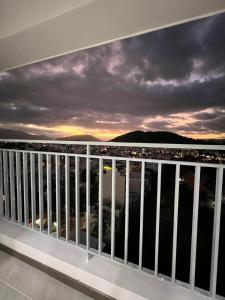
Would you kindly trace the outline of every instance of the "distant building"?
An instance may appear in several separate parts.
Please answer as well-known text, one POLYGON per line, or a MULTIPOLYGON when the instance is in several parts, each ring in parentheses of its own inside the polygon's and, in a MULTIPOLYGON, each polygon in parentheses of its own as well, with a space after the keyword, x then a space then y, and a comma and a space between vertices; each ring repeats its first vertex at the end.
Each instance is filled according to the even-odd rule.
MULTIPOLYGON (((116 179, 116 206, 123 206, 125 198, 125 193, 126 183, 125 176, 121 175, 121 173, 116 169, 115 173, 116 179)), ((106 168, 104 168, 103 179, 103 200, 110 203, 111 205, 112 193, 112 171, 109 167, 106 171, 106 168)))

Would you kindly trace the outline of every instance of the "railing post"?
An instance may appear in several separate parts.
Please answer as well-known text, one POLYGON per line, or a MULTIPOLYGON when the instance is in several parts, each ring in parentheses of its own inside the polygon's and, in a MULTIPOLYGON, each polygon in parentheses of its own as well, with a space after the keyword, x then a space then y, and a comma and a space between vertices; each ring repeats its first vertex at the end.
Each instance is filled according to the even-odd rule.
POLYGON ((11 207, 11 218, 14 223, 16 217, 16 213, 15 208, 16 208, 15 203, 15 180, 14 163, 14 152, 10 151, 9 153, 10 171, 10 189, 11 207))
POLYGON ((69 187, 70 182, 69 173, 70 175, 69 168, 69 156, 65 156, 65 199, 66 219, 66 241, 69 242, 70 238, 70 185, 69 187))
POLYGON ((116 193, 116 161, 114 158, 112 161, 112 201, 111 218, 111 259, 113 259, 115 254, 115 211, 116 193))
POLYGON ((51 154, 47 154, 47 205, 48 223, 48 234, 50 235, 52 231, 52 192, 51 175, 51 154))
POLYGON ((9 186, 8 169, 8 152, 7 150, 3 150, 3 160, 4 178, 4 190, 5 212, 5 217, 8 218, 9 218, 9 186))
POLYGON ((180 164, 177 163, 176 166, 175 185, 174 204, 174 209, 173 228, 173 239, 172 258, 172 282, 175 283, 176 271, 176 263, 177 245, 177 238, 178 220, 178 214, 179 196, 179 187, 180 169, 180 164))
POLYGON ((221 211, 222 196, 223 186, 223 169, 224 168, 220 167, 218 169, 217 167, 216 179, 215 200, 214 216, 213 231, 212 247, 211 266, 210 287, 211 294, 213 299, 216 299, 217 277, 218 262, 219 246, 220 231, 221 211))
POLYGON ((21 156, 19 152, 16 152, 16 169, 17 187, 17 203, 18 219, 18 223, 21 224, 22 222, 22 194, 21 177, 21 159, 20 161, 21 156))
POLYGON ((40 225, 39 230, 42 232, 44 228, 43 219, 44 212, 43 197, 43 158, 41 153, 39 154, 38 155, 38 173, 39 191, 39 215, 40 225))
POLYGON ((161 189, 161 184, 162 168, 162 164, 160 163, 158 163, 158 168, 157 185, 157 196, 156 213, 156 225, 155 242, 155 260, 154 273, 156 277, 158 274, 158 263, 159 245, 159 233, 160 219, 160 215, 161 189))
POLYGON ((98 250, 99 254, 101 254, 102 250, 102 246, 103 232, 103 160, 101 157, 99 160, 99 221, 99 227, 98 240, 99 242, 98 247, 99 245, 98 250))
POLYGON ((60 156, 56 155, 55 158, 56 177, 56 213, 57 233, 57 238, 60 238, 61 222, 61 207, 60 190, 60 156))
POLYGON ((27 157, 27 153, 24 152, 23 155, 23 179, 24 197, 24 220, 25 226, 28 226, 29 224, 29 215, 28 198, 28 168, 27 157))
POLYGON ((79 245, 80 241, 80 174, 79 170, 80 170, 79 162, 79 158, 80 157, 76 156, 75 163, 75 189, 76 189, 75 193, 75 197, 76 213, 76 245, 79 245))
POLYGON ((126 189, 125 206, 125 234, 124 251, 124 263, 127 264, 128 262, 128 244, 129 226, 129 194, 130 176, 130 163, 128 159, 126 162, 126 189))
POLYGON ((198 164, 195 168, 195 172, 194 191, 193 212, 192 223, 192 232, 191 251, 191 257, 190 276, 190 281, 191 289, 194 290, 195 286, 195 279, 196 261, 197 241, 198 218, 199 204, 200 181, 200 174, 201 168, 198 164))
POLYGON ((0 151, 0 217, 3 217, 3 174, 2 159, 2 151, 0 151))
POLYGON ((140 271, 142 269, 143 251, 143 238, 144 214, 144 201, 145 183, 145 162, 143 161, 142 160, 141 178, 141 191, 140 208, 140 225, 139 242, 139 267, 140 271))
POLYGON ((90 153, 90 146, 88 143, 86 146, 86 244, 87 256, 87 260, 88 262, 91 256, 89 252, 90 246, 90 153))
POLYGON ((30 166, 31 178, 30 176, 31 184, 31 199, 32 217, 32 229, 35 229, 36 223, 36 193, 35 176, 35 158, 33 153, 31 153, 30 156, 30 166))

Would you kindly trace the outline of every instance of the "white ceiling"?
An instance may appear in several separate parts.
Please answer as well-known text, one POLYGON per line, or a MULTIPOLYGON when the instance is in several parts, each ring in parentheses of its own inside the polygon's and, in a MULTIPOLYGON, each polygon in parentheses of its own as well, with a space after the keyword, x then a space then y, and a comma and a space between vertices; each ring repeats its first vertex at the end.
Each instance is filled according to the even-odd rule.
POLYGON ((105 43, 114 40, 154 30, 206 16, 225 11, 225 0, 132 0, 20 0, 0 0, 0 71, 8 70, 23 65, 68 53, 77 50, 105 43))
POLYGON ((0 0, 0 39, 1 39, 14 34, 41 23, 58 16, 96 0, 65 0, 67 1, 59 0, 0 0))

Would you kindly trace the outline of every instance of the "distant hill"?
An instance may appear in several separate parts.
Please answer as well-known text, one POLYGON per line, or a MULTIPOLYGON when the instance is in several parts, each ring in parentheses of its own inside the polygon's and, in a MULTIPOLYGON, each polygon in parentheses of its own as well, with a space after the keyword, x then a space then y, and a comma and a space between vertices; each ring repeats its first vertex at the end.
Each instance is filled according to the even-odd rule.
POLYGON ((74 135, 72 136, 59 138, 56 140, 65 141, 92 141, 90 142, 97 141, 101 141, 101 140, 91 135, 74 135))
POLYGON ((112 140, 114 142, 120 142, 141 143, 163 143, 184 144, 195 144, 193 143, 203 144, 204 142, 200 140, 195 140, 191 138, 184 137, 180 135, 170 132, 165 132, 161 131, 155 132, 147 131, 149 132, 139 131, 133 131, 117 137, 112 140))
POLYGON ((42 135, 35 135, 31 134, 21 131, 20 131, 9 129, 0 128, 0 139, 18 139, 41 140, 48 140, 50 139, 46 136, 42 135))
POLYGON ((204 140, 204 143, 210 144, 225 145, 225 139, 206 139, 208 140, 204 140))

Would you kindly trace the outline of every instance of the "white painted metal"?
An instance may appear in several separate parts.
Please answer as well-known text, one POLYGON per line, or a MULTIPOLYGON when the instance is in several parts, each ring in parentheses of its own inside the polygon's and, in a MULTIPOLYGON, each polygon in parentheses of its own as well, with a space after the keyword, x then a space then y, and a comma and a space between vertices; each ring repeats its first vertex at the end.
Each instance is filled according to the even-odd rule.
POLYGON ((178 220, 178 214, 179 196, 179 188, 180 170, 180 164, 176 164, 175 184, 174 206, 174 210, 173 227, 173 239, 172 258, 172 282, 175 283, 176 271, 176 263, 177 245, 177 238, 178 220))
POLYGON ((65 156, 65 201, 66 225, 66 241, 69 242, 70 238, 70 189, 70 178, 69 165, 70 163, 68 155, 66 158, 65 156))
POLYGON ((36 225, 36 192, 35 175, 35 158, 34 154, 31 153, 30 156, 30 171, 31 179, 30 177, 31 183, 31 201, 32 219, 32 229, 35 229, 36 225))
POLYGON ((5 210, 5 217, 7 218, 11 217, 9 215, 9 186, 8 169, 8 152, 5 150, 3 150, 3 160, 4 178, 4 192, 5 210))
POLYGON ((161 183, 162 169, 162 165, 160 162, 158 165, 157 188, 157 197, 156 214, 156 225, 155 242, 155 260, 154 273, 157 277, 158 273, 158 263, 159 245, 159 235, 160 217, 160 211, 161 193, 161 183))
MULTIPOLYGON (((131 162, 141 162, 143 161, 147 163, 153 163, 160 164, 158 163, 164 164, 173 165, 177 163, 182 163, 183 166, 191 166, 195 167, 198 166, 210 168, 217 168, 219 164, 212 163, 192 162, 184 161, 168 160, 156 159, 136 158, 132 158, 113 156, 105 156, 93 155, 89 155, 89 158, 98 159, 100 158, 98 157, 103 157, 107 160, 111 160, 116 159, 116 160, 125 161, 129 160, 131 162)), ((88 156, 85 154, 65 153, 64 154, 63 152, 63 156, 85 158, 88 156)), ((62 155, 62 153, 59 152, 41 151, 42 154, 51 155, 62 155)), ((32 153, 36 154, 41 153, 38 151, 16 150, 17 152, 24 153, 32 153)), ((225 168, 225 166, 223 163, 222 167, 225 168)), ((10 151, 10 149, 6 149, 4 150, 10 151)))
POLYGON ((52 193, 51 174, 51 155, 49 154, 47 154, 47 206, 48 224, 48 234, 51 234, 52 230, 52 193))
POLYGON ((23 185, 24 209, 24 222, 25 226, 28 226, 29 224, 29 215, 28 198, 28 166, 27 157, 27 153, 24 152, 23 155, 23 185))
MULTIPOLYGON (((198 166, 210 168, 214 168, 218 167, 218 164, 208 163, 193 162, 183 161, 164 160, 154 159, 134 158, 118 157, 114 156, 104 156, 104 159, 108 160, 117 159, 115 160, 125 161, 129 160, 130 162, 134 161, 135 162, 143 162, 143 161, 147 163, 159 163, 164 164, 173 165, 177 163, 182 163, 182 165, 187 166, 198 166)), ((94 155, 92 155, 89 157, 98 159, 99 157, 100 156, 94 155)), ((222 166, 225 168, 225 165, 222 166)), ((80 153, 79 156, 81 156, 80 153)))
POLYGON ((124 263, 127 264, 128 262, 128 244, 129 226, 129 195, 130 177, 130 162, 128 161, 126 161, 126 190, 125 207, 125 234, 124 251, 124 263))
POLYGON ((0 151, 0 217, 3 217, 3 174, 2 159, 2 151, 0 151))
POLYGON ((22 194, 21 177, 21 157, 20 153, 16 152, 16 169, 17 187, 17 207, 18 223, 21 224, 22 222, 22 194))
MULTIPOLYGON (((158 171, 156 217, 155 256, 155 264, 154 273, 158 276, 158 262, 159 240, 161 190, 162 164, 168 164, 176 166, 174 208, 173 244, 172 259, 172 283, 176 282, 176 259, 179 195, 179 188, 180 166, 195 166, 194 198, 192 228, 190 279, 191 289, 194 290, 195 286, 196 249, 197 243, 198 215, 199 198, 200 172, 202 167, 216 168, 217 172, 216 185, 214 223, 212 254, 211 276, 210 289, 214 299, 216 295, 216 286, 218 259, 220 221, 222 192, 224 165, 194 162, 173 161, 153 159, 105 156, 91 155, 90 148, 94 143, 80 142, 87 150, 86 154, 61 153, 25 150, 0 149, 0 208, 3 214, 3 193, 4 191, 5 211, 5 216, 7 219, 7 198, 9 210, 9 185, 8 178, 10 174, 10 195, 13 196, 12 188, 13 186, 13 161, 12 154, 16 152, 16 164, 17 186, 21 186, 20 155, 23 154, 23 173, 24 195, 24 215, 25 225, 28 225, 29 219, 28 202, 27 155, 30 154, 31 180, 31 199, 33 204, 32 195, 35 191, 35 169, 34 158, 37 154, 38 159, 39 205, 39 216, 41 221, 44 216, 41 207, 43 204, 43 155, 47 155, 47 202, 48 224, 48 235, 52 230, 52 201, 51 170, 51 160, 53 155, 55 157, 56 179, 56 209, 57 237, 60 237, 60 213, 61 209, 60 204, 60 156, 65 156, 65 188, 66 210, 66 240, 69 241, 70 223, 70 184, 69 180, 70 158, 75 159, 75 199, 76 205, 75 209, 76 219, 76 244, 80 245, 80 191, 79 166, 80 158, 86 158, 86 248, 88 255, 92 253, 96 255, 90 246, 90 168, 91 158, 99 159, 99 211, 98 254, 102 254, 103 220, 103 159, 112 160, 112 198, 111 221, 111 254, 108 259, 114 259, 115 255, 115 230, 116 226, 115 221, 116 185, 116 162, 117 160, 126 162, 126 188, 125 211, 125 230, 124 253, 124 264, 128 263, 129 212, 129 188, 130 162, 137 162, 141 163, 141 188, 140 211, 139 252, 139 258, 138 267, 142 270, 143 235, 145 175, 145 167, 146 163, 158 163, 158 171)), ((32 224, 36 217, 32 208, 32 224)), ((177 144, 170 148, 180 148, 177 144)), ((13 211, 8 212, 8 216, 13 215, 13 211)), ((135 144, 129 144, 132 148, 135 144)), ((105 143, 100 143, 100 145, 105 145, 105 143)), ((163 146, 167 149, 167 144, 163 146)), ((188 145, 191 149, 193 145, 188 145)), ((154 144, 154 148, 158 144, 154 144)), ((21 195, 21 187, 19 189, 21 195)))
POLYGON ((15 152, 11 151, 9 153, 10 172, 10 189, 11 207, 11 217, 12 221, 15 221, 16 217, 16 213, 15 208, 16 208, 15 203, 15 180, 14 163, 14 153, 15 152))
POLYGON ((213 299, 216 298, 217 277, 218 261, 219 248, 220 230, 221 210, 222 197, 223 187, 223 170, 220 166, 218 169, 217 167, 216 179, 215 200, 214 217, 213 232, 212 247, 211 268, 210 289, 213 299))
POLYGON ((76 214, 76 244, 79 245, 80 243, 80 175, 79 171, 80 167, 79 163, 79 159, 76 155, 75 160, 75 196, 76 214))
POLYGON ((91 155, 90 149, 90 145, 87 145, 86 152, 87 157, 86 158, 86 249, 89 250, 90 246, 90 153, 91 155))
MULTIPOLYGON (((110 299, 137 300, 209 300, 211 299, 199 293, 194 292, 189 289, 179 287, 168 282, 157 278, 131 267, 131 265, 124 265, 108 258, 102 255, 96 255, 93 250, 94 257, 90 260, 88 266, 86 262, 86 250, 82 247, 77 247, 71 243, 66 243, 61 240, 50 237, 45 234, 41 234, 18 225, 4 219, 0 219, 0 239, 1 243, 8 247, 25 255, 36 261, 45 265, 79 282, 96 290, 105 295, 110 299)), ((60 299, 64 300, 75 299, 73 300, 83 299, 83 295, 76 297, 70 297, 66 291, 61 293, 60 299)), ((40 289, 39 279, 34 284, 34 288, 30 289, 31 293, 29 297, 37 299, 35 291, 40 289)), ((1 270, 6 270, 7 260, 1 263, 1 270)), ((26 280, 21 272, 21 278, 17 278, 19 283, 26 280)), ((46 291, 43 290, 41 299, 46 300, 46 291)), ((6 272, 1 272, 1 277, 10 275, 6 272)), ((29 279, 26 275, 27 280, 27 284, 31 283, 29 279)), ((94 298, 101 300, 101 295, 94 298)), ((34 278, 32 272, 30 277, 34 278)), ((45 281, 43 285, 49 284, 45 281)), ((31 288, 28 285, 27 289, 31 288)), ((8 297, 2 299, 6 300, 8 297)))
POLYGON ((55 157, 55 161, 56 177, 56 220, 57 226, 56 230, 57 238, 60 238, 61 222, 61 205, 60 188, 60 156, 56 155, 55 157))
POLYGON ((190 281, 191 289, 194 290, 195 286, 195 277, 196 261, 197 241, 198 218, 199 203, 199 199, 200 179, 200 174, 201 170, 200 166, 196 166, 198 167, 195 167, 195 172, 194 191, 193 211, 192 224, 192 232, 191 251, 191 257, 190 276, 190 281))
POLYGON ((71 141, 49 140, 42 140, 10 139, 0 139, 0 142, 19 143, 40 144, 54 144, 73 145, 94 146, 98 146, 111 147, 109 146, 118 147, 129 147, 146 148, 179 149, 183 149, 204 150, 219 150, 224 151, 225 149, 225 145, 215 145, 185 144, 176 144, 154 143, 139 143, 117 142, 100 142, 78 141, 71 141))
POLYGON ((141 193, 140 210, 140 225, 139 242, 139 269, 142 269, 142 265, 143 249, 143 231, 144 213, 144 198, 145 180, 145 162, 142 162, 141 175, 141 193))
POLYGON ((103 160, 101 157, 99 160, 99 218, 98 222, 99 222, 98 243, 98 252, 100 255, 102 251, 102 247, 103 231, 103 160))
POLYGON ((114 158, 112 161, 112 195, 111 217, 111 259, 113 259, 115 254, 115 211, 116 193, 116 161, 114 158))
POLYGON ((40 223, 39 230, 42 232, 44 228, 43 220, 44 216, 44 211, 43 194, 43 157, 41 153, 39 154, 38 155, 38 173, 39 191, 39 217, 40 223))

